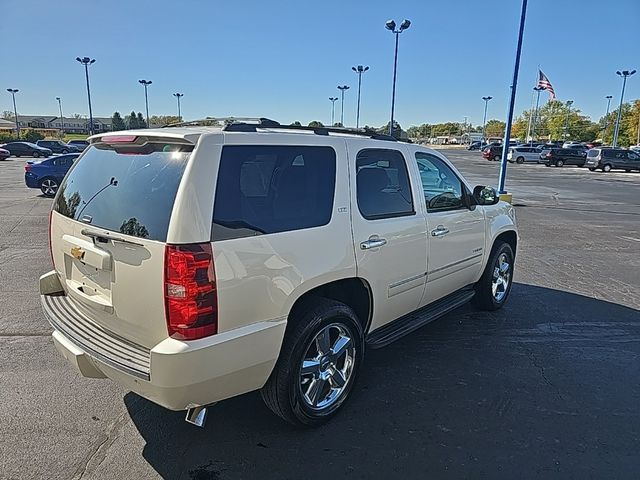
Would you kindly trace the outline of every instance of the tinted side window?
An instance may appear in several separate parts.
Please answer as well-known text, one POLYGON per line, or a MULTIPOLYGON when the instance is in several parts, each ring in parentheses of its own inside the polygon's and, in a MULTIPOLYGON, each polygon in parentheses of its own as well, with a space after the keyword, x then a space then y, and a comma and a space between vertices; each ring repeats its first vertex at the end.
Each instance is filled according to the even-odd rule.
POLYGON ((370 220, 411 215, 415 214, 407 169, 403 155, 398 150, 376 149, 365 149, 358 152, 356 160, 356 183, 357 201, 360 212, 364 218, 370 220))
POLYGON ((428 212, 435 212, 458 209, 464 207, 463 188, 461 181, 447 164, 435 156, 424 152, 416 152, 416 159, 419 169, 428 212))
POLYGON ((336 155, 333 148, 310 146, 224 146, 222 152, 216 190, 212 227, 212 239, 216 241, 316 227, 328 224, 332 214, 335 186, 336 155))

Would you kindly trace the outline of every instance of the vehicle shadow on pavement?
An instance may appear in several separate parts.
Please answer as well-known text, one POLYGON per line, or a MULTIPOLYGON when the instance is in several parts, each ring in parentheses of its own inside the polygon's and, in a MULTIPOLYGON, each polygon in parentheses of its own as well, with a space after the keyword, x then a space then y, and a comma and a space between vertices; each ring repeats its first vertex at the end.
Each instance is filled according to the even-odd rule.
POLYGON ((142 455, 163 478, 217 479, 248 478, 451 478, 472 477, 505 478, 632 477, 638 472, 640 384, 640 310, 576 294, 524 284, 515 284, 508 304, 498 312, 479 312, 467 305, 382 350, 367 350, 366 359, 351 400, 333 421, 317 429, 301 429, 288 426, 267 409, 256 391, 221 403, 210 409, 206 427, 202 429, 184 423, 184 412, 170 412, 130 393, 123 398, 133 422, 146 442, 142 455))

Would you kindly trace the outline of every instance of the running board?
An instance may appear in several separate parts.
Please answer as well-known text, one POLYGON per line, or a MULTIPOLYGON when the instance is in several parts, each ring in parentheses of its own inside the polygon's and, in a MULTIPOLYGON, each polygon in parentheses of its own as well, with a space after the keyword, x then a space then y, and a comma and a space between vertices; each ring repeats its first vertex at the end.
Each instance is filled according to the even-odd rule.
POLYGON ((435 320, 468 302, 475 295, 475 291, 471 285, 462 289, 418 310, 397 319, 384 326, 377 329, 369 334, 366 340, 369 347, 374 349, 383 347, 399 339, 421 327, 435 320))

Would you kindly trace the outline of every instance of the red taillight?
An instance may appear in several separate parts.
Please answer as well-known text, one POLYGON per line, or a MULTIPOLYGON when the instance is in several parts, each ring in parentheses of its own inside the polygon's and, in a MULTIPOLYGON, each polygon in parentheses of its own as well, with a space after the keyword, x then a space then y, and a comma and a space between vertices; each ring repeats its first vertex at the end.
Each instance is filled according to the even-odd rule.
POLYGON ((30 172, 32 168, 32 165, 30 164, 26 164, 24 168, 25 168, 25 172, 30 172))
POLYGON ((55 264, 52 249, 52 243, 51 239, 52 229, 52 215, 53 211, 52 209, 49 213, 48 235, 48 240, 50 256, 52 264, 55 270, 55 264))
POLYGON ((167 245, 165 251, 165 277, 164 281, 165 311, 169 335, 177 339, 192 340, 203 338, 217 333, 217 294, 212 247, 210 243, 175 245, 167 245))

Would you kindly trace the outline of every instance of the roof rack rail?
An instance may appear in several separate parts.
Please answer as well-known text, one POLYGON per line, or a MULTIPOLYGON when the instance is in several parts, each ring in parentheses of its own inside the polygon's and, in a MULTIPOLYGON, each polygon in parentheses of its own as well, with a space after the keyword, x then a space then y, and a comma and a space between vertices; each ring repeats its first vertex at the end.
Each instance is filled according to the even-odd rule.
POLYGON ((262 117, 207 117, 207 118, 171 124, 162 127, 199 126, 215 126, 222 127, 223 131, 238 132, 255 132, 259 129, 276 129, 291 130, 310 131, 317 135, 329 135, 329 133, 333 133, 363 136, 373 139, 389 141, 399 141, 396 137, 380 133, 374 130, 366 129, 358 129, 339 127, 319 127, 296 125, 283 125, 274 120, 262 117))

